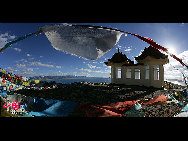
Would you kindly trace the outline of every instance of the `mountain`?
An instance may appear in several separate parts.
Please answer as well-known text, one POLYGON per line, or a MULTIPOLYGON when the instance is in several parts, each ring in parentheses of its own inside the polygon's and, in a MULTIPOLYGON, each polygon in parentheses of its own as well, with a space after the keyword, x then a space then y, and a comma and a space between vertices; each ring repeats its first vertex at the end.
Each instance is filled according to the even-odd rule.
POLYGON ((55 80, 59 79, 72 78, 86 78, 86 76, 75 76, 71 75, 68 75, 64 76, 38 76, 30 77, 30 79, 41 80, 55 80))

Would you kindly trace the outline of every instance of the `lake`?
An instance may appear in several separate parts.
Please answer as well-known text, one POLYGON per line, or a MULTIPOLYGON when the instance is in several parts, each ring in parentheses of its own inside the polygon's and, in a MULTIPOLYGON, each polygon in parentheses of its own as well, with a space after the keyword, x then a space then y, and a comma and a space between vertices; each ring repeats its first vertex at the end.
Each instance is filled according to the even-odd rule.
MULTIPOLYGON (((83 81, 93 83, 103 83, 101 82, 111 83, 111 79, 109 78, 94 77, 87 77, 85 78, 73 78, 59 79, 50 80, 46 80, 47 82, 54 81, 57 83, 70 84, 75 82, 79 82, 83 81)), ((175 84, 180 84, 178 85, 186 86, 184 81, 176 80, 166 80, 175 84)))
POLYGON ((101 82, 111 83, 111 79, 110 78, 106 78, 92 77, 87 77, 85 78, 78 78, 64 79, 58 79, 54 80, 56 79, 52 80, 46 80, 47 82, 54 81, 57 83, 70 84, 75 82, 79 82, 83 81, 93 83, 103 83, 101 82))

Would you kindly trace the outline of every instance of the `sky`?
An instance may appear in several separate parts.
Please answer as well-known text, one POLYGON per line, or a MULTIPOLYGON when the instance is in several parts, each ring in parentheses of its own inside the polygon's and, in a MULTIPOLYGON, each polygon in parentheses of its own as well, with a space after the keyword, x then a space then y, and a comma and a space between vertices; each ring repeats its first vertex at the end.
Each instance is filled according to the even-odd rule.
MULTIPOLYGON (((110 67, 106 66, 104 62, 111 58, 113 54, 117 52, 117 48, 120 48, 120 52, 124 53, 128 58, 135 62, 134 57, 138 56, 144 49, 150 45, 142 41, 136 37, 129 35, 126 36, 122 35, 118 43, 108 52, 103 56, 97 60, 87 60, 57 50, 52 47, 51 44, 43 33, 37 36, 32 36, 26 39, 21 41, 14 44, 10 47, 6 49, 3 53, 0 53, 0 67, 8 71, 19 75, 28 77, 33 76, 51 76, 72 75, 92 77, 110 77, 110 67)), ((102 26, 112 28, 114 28, 128 32, 135 33, 145 37, 149 37, 155 41, 162 46, 168 48, 179 57, 183 60, 184 63, 188 65, 188 23, 68 23, 66 24, 81 25, 85 25, 102 26)), ((0 23, 0 49, 8 42, 14 40, 23 35, 37 31, 40 26, 57 24, 58 25, 66 23, 0 23)), ((169 56, 170 63, 164 66, 165 70, 165 79, 182 79, 181 71, 188 75, 188 71, 179 63, 175 60, 169 56), (172 66, 180 69, 178 70, 174 69, 172 66)))

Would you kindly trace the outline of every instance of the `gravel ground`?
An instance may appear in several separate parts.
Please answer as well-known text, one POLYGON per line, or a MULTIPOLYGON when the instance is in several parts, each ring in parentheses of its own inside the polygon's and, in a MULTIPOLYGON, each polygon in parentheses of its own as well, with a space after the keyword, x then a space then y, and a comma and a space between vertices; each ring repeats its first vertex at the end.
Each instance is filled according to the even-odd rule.
MULTIPOLYGON (((106 87, 100 87, 96 86, 96 87, 80 84, 76 84, 72 85, 67 85, 61 89, 35 91, 33 90, 23 90, 19 92, 27 96, 35 96, 47 98, 52 98, 61 100, 65 100, 72 101, 80 103, 85 102, 87 102, 95 104, 104 104, 127 101, 138 100, 138 99, 143 100, 149 97, 153 98, 162 94, 166 96, 170 93, 174 92, 173 91, 163 90, 156 89, 143 87, 133 86, 128 86, 117 88, 112 87, 114 86, 106 87)), ((184 102, 182 107, 178 104, 174 103, 165 103, 161 104, 151 105, 142 104, 142 109, 138 110, 142 113, 143 113, 144 117, 172 117, 180 112, 183 108, 188 102, 184 102)))
POLYGON ((144 113, 144 117, 172 117, 180 112, 183 107, 184 106, 179 106, 178 104, 172 103, 171 104, 167 104, 155 105, 142 105, 142 109, 139 111, 142 113, 144 113))
MULTIPOLYGON (((171 102, 173 103, 164 103, 152 105, 146 104, 142 104, 142 109, 138 111, 144 114, 144 117, 172 117, 180 112, 187 103, 188 105, 188 102, 183 101, 183 106, 178 105, 180 104, 175 103, 171 102)), ((160 90, 156 91, 146 96, 147 97, 155 97, 160 95, 163 94, 164 94, 166 97, 169 92, 165 90, 160 90)))

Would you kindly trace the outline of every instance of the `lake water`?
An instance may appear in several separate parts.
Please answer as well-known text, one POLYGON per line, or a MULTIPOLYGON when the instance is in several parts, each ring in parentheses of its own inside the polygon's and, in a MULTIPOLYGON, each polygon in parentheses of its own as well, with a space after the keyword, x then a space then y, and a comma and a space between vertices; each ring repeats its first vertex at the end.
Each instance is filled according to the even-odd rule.
MULTIPOLYGON (((109 78, 92 77, 85 77, 87 78, 82 78, 68 79, 64 79, 50 80, 45 80, 48 82, 52 81, 56 81, 56 83, 70 84, 75 82, 79 82, 83 81, 93 83, 103 83, 101 82, 111 83, 111 79, 109 78)), ((176 80, 177 81, 173 80, 166 80, 175 84, 180 84, 178 85, 186 86, 184 81, 176 80)))
POLYGON ((82 78, 68 79, 64 79, 50 80, 46 80, 47 82, 54 81, 57 83, 70 84, 75 82, 79 82, 83 81, 93 83, 103 83, 101 82, 111 83, 111 79, 109 78, 104 78, 90 77, 92 78, 86 77, 88 78, 82 78))

